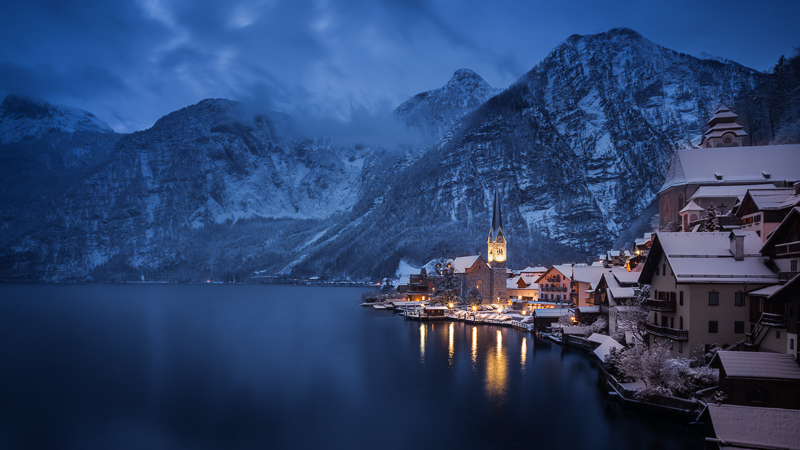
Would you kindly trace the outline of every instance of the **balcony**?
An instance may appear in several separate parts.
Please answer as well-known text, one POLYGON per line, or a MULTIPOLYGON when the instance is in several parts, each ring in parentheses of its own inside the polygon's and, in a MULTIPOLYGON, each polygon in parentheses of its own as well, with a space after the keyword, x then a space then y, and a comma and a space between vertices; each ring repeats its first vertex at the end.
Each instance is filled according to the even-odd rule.
POLYGON ((651 311, 657 311, 674 312, 676 309, 676 302, 673 300, 666 300, 652 299, 648 298, 645 302, 646 304, 646 308, 651 311))
POLYGON ((688 330, 680 330, 672 328, 660 326, 650 323, 646 323, 646 329, 649 334, 655 335, 672 339, 682 341, 688 341, 688 337, 689 333, 688 330))

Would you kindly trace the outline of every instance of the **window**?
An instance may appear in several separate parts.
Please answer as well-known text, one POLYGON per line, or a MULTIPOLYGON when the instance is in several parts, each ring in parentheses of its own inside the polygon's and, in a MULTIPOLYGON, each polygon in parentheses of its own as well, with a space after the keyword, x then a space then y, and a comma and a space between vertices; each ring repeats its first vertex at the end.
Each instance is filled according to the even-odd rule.
POLYGON ((682 315, 680 318, 679 316, 679 329, 682 330, 684 329, 684 323, 682 315))
POLYGON ((790 262, 790 271, 792 272, 796 272, 798 271, 797 266, 798 268, 798 260, 796 259, 792 259, 790 262))
POLYGON ((719 292, 714 291, 710 291, 708 295, 708 304, 714 306, 720 305, 719 304, 719 292))
POLYGON ((661 326, 663 327, 667 327, 668 325, 668 318, 666 316, 662 316, 662 318, 661 322, 662 322, 661 326))
POLYGON ((780 339, 780 331, 778 330, 776 330, 776 339, 780 339))
POLYGON ((792 338, 790 339, 789 340, 789 350, 794 350, 794 339, 792 338))
POLYGON ((674 330, 674 317, 671 317, 670 320, 670 328, 673 328, 674 330))
POLYGON ((657 277, 658 276, 660 275, 659 267, 657 265, 655 272, 657 277))
POLYGON ((664 263, 662 263, 662 272, 665 276, 667 275, 666 264, 664 263))
POLYGON ((743 306, 745 305, 744 298, 744 293, 740 291, 735 293, 735 297, 734 302, 735 306, 743 306))
POLYGON ((762 403, 766 401, 767 396, 765 391, 758 389, 748 389, 746 393, 747 401, 755 403, 762 403))
POLYGON ((734 333, 739 334, 744 334, 744 321, 735 321, 734 324, 734 333))
POLYGON ((679 296, 679 302, 680 306, 683 306, 684 304, 684 292, 682 291, 680 291, 679 296))
POLYGON ((679 341, 678 344, 678 351, 679 353, 683 353, 683 345, 682 341, 679 341))
POLYGON ((708 332, 711 333, 718 333, 718 321, 709 321, 708 326, 708 332))

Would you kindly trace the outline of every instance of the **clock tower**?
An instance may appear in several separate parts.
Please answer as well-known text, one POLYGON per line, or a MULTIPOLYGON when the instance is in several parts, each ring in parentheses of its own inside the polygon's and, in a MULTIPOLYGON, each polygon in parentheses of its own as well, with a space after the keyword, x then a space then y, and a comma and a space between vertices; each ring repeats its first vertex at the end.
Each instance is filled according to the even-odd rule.
POLYGON ((507 251, 507 243, 502 228, 502 221, 499 192, 495 190, 493 209, 492 221, 488 239, 488 253, 487 258, 490 271, 490 303, 505 303, 508 299, 506 281, 507 283, 507 271, 506 267, 507 251))
POLYGON ((488 262, 491 268, 506 268, 506 240, 502 228, 502 220, 501 215, 499 193, 495 190, 493 209, 493 214, 491 226, 488 239, 488 262))

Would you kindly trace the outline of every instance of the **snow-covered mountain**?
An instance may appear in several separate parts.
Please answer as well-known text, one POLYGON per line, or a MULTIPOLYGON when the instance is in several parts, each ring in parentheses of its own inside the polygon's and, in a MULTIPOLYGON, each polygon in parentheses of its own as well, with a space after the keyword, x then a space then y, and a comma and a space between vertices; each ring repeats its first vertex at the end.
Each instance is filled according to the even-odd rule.
POLYGON ((56 132, 74 133, 79 132, 89 132, 112 133, 113 131, 108 125, 89 112, 76 108, 60 106, 55 106, 41 100, 15 95, 8 95, 0 105, 0 143, 18 142, 24 139, 40 138, 47 133, 56 132))
POLYGON ((424 92, 416 95, 399 106, 394 112, 395 116, 407 125, 418 129, 434 140, 440 140, 466 115, 471 112, 501 91, 492 87, 481 77, 470 69, 459 69, 454 74, 452 78, 441 88, 424 92))
MULTIPOLYGON (((729 100, 742 85, 752 84, 761 74, 740 65, 700 59, 660 47, 630 29, 614 29, 604 33, 571 37, 510 87, 484 103, 455 124, 448 138, 396 177, 379 204, 354 210, 352 221, 365 224, 341 235, 340 241, 322 249, 310 261, 324 261, 330 257, 341 259, 353 253, 351 270, 376 266, 375 275, 387 271, 403 258, 419 263, 438 252, 456 254, 484 251, 493 189, 502 191, 509 248, 509 262, 512 266, 585 257, 629 239, 644 229, 655 212, 653 202, 674 148, 687 146, 703 133, 710 110, 721 100, 729 100)), ((323 263, 308 267, 308 273, 324 270, 323 263)))
POLYGON ((164 279, 168 280, 243 279, 258 273, 381 277, 394 273, 401 259, 419 264, 436 255, 459 255, 484 251, 493 189, 501 190, 511 266, 585 258, 640 230, 653 214, 652 203, 674 148, 688 145, 702 134, 710 110, 762 75, 737 64, 697 58, 660 47, 630 29, 615 29, 604 33, 570 37, 508 89, 498 92, 472 71, 460 69, 444 87, 417 95, 397 108, 395 117, 429 137, 425 145, 407 153, 362 146, 342 146, 298 136, 289 117, 273 113, 253 115, 231 100, 206 100, 163 117, 150 129, 126 135, 116 134, 84 114, 85 121, 66 120, 55 126, 50 106, 14 107, 15 98, 5 100, 0 124, 9 134, 0 141, 0 172, 6 181, 0 206, 0 277, 46 280, 164 279))

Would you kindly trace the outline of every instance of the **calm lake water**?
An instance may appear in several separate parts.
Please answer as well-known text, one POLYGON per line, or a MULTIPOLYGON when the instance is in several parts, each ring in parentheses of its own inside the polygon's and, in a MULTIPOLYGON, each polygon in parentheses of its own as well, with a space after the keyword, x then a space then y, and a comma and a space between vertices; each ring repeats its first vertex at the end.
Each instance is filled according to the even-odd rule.
POLYGON ((682 449, 702 447, 690 427, 624 410, 606 399, 598 387, 596 365, 580 351, 566 349, 521 331, 501 327, 405 321, 401 316, 358 306, 363 289, 272 286, 192 285, 92 285, 84 286, 0 285, 0 448, 108 449, 243 448, 390 448, 682 449))

